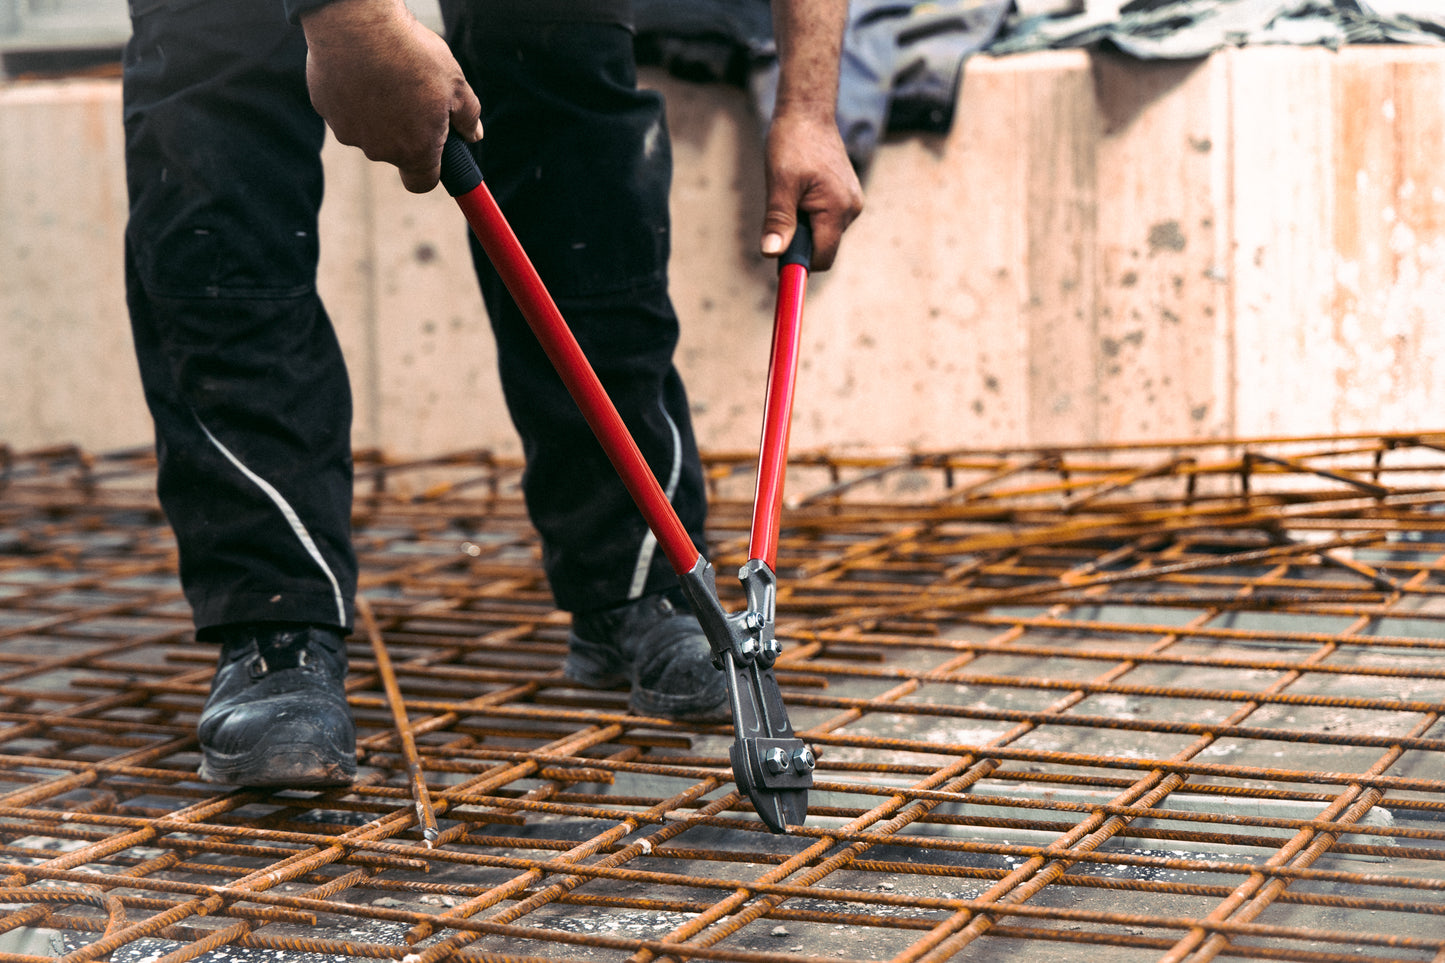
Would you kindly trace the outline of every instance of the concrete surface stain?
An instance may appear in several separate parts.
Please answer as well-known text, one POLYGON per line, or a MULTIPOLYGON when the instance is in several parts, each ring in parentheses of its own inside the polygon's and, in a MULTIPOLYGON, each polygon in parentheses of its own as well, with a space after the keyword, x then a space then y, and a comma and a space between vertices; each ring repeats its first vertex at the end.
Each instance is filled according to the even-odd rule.
POLYGON ((1158 222, 1151 226, 1148 236, 1149 253, 1152 258, 1162 251, 1182 252, 1187 244, 1187 239, 1181 230, 1178 220, 1170 220, 1158 222))

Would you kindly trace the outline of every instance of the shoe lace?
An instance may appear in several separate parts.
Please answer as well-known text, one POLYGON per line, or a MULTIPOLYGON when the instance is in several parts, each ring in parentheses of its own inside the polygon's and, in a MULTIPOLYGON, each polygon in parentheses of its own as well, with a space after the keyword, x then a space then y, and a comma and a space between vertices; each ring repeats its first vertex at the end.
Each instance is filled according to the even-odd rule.
MULTIPOLYGON (((276 648, 273 653, 273 659, 278 655, 289 655, 294 652, 294 665, 277 665, 281 668, 299 668, 305 670, 310 670, 314 668, 311 654, 304 644, 290 648, 276 648)), ((258 649, 248 662, 248 673, 253 680, 259 680, 272 671, 272 664, 268 662, 264 654, 258 649)))

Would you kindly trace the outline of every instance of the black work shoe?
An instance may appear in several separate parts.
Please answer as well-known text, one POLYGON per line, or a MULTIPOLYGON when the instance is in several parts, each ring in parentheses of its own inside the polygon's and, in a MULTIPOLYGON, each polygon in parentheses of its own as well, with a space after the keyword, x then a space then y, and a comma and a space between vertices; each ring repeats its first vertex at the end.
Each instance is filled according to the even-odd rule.
POLYGON ((692 722, 726 721, 731 715, 724 674, 713 665, 710 646, 696 618, 663 593, 650 595, 619 607, 574 616, 563 673, 569 680, 593 688, 608 688, 626 682, 632 687, 628 706, 638 714, 692 722))
POLYGON ((221 642, 221 653, 209 696, 199 720, 198 732, 203 758, 199 776, 208 781, 243 786, 290 788, 347 785, 355 778, 355 727, 343 691, 348 659, 340 630, 329 627, 276 623, 224 626, 209 631, 208 638, 221 642))

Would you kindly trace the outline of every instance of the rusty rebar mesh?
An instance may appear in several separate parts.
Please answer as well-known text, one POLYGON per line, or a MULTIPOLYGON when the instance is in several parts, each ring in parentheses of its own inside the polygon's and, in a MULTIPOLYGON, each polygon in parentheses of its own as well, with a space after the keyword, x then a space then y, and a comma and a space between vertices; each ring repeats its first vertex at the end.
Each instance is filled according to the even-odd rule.
MULTIPOLYGON (((730 783, 727 728, 699 730, 626 714, 625 693, 576 690, 558 674, 568 622, 552 605, 518 491, 519 466, 481 451, 403 464, 359 454, 356 537, 374 632, 352 636, 350 698, 359 723, 361 777, 350 791, 258 793, 197 782, 194 730, 215 653, 194 643, 146 453, 0 452, 0 929, 16 940, 3 959, 230 960, 1003 960, 1445 960, 1445 459, 1439 434, 891 456, 800 455, 791 466, 780 564, 779 631, 787 646, 778 668, 795 726, 820 757, 808 824, 785 838, 766 833, 730 783), (431 819, 440 835, 430 849, 420 830, 431 819)), ((744 559, 752 457, 711 456, 713 560, 724 577, 744 559)), ((743 605, 732 578, 721 578, 726 605, 743 605)))

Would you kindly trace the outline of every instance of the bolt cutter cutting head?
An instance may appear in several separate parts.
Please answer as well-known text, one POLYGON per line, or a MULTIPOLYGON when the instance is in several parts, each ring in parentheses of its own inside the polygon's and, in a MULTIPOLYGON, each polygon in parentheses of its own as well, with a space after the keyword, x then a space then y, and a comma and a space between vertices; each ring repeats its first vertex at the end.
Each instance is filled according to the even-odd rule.
POLYGON ((794 735, 772 666, 780 647, 772 631, 776 582, 770 567, 758 560, 750 560, 740 573, 750 605, 745 612, 730 615, 723 610, 716 593, 715 574, 711 564, 700 557, 693 570, 681 578, 682 586, 713 648, 714 661, 725 674, 732 706, 734 741, 729 753, 738 789, 745 794, 764 823, 775 833, 784 833, 788 825, 800 825, 805 821, 815 759, 811 749, 794 735))

